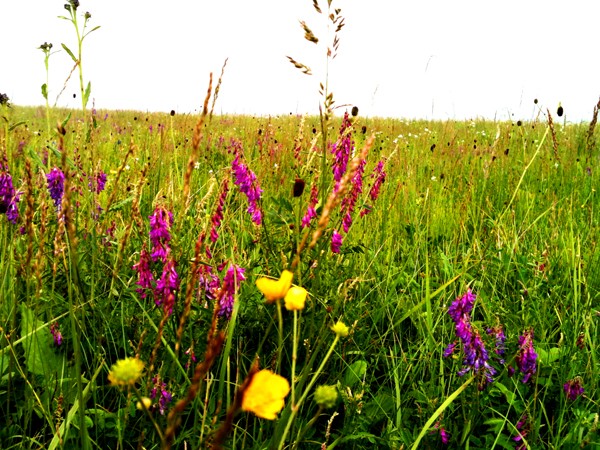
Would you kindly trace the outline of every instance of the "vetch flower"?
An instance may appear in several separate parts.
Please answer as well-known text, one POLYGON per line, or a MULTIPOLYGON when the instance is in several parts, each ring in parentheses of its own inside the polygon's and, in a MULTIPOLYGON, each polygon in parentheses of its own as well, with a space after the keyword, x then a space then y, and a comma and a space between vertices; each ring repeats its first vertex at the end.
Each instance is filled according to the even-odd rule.
POLYGON ((331 241, 331 249, 332 253, 340 253, 340 250, 342 245, 343 239, 341 235, 337 230, 333 230, 331 241))
POLYGON ((140 359, 133 357, 129 357, 120 360, 112 366, 108 376, 109 383, 114 386, 132 386, 143 376, 144 364, 140 359))
POLYGON ((256 225, 260 225, 262 222, 262 215, 258 203, 261 196, 262 190, 258 184, 256 175, 249 169, 247 165, 240 161, 240 155, 236 149, 236 154, 232 164, 232 169, 234 181, 234 184, 238 186, 241 192, 246 195, 249 205, 247 211, 251 216, 252 220, 256 225))
POLYGON ((577 377, 571 380, 570 380, 563 385, 564 390, 568 400, 574 401, 575 400, 584 393, 584 389, 582 383, 581 377, 577 377))
POLYGON ((285 306, 287 310, 304 310, 306 298, 308 293, 304 288, 296 286, 292 286, 288 291, 284 298, 285 306))
POLYGON ((158 405, 159 411, 161 415, 165 415, 168 406, 172 400, 172 394, 166 389, 168 385, 161 380, 159 376, 155 376, 152 381, 154 386, 150 394, 150 400, 156 400, 158 397, 158 405))
MULTIPOLYGON (((373 185, 371 187, 368 194, 370 198, 373 202, 379 197, 380 191, 381 186, 385 181, 387 175, 384 170, 385 158, 381 159, 369 177, 374 179, 373 185)), ((366 207, 361 210, 360 216, 363 216, 371 212, 371 209, 366 207)))
POLYGON ((267 303, 271 303, 277 300, 284 298, 291 286, 293 277, 293 273, 285 269, 281 274, 279 281, 264 277, 260 278, 255 282, 257 287, 265 296, 267 303))
POLYGON ((169 242, 171 240, 170 229, 173 223, 173 214, 161 206, 155 207, 155 209, 153 214, 149 216, 150 222, 150 238, 153 250, 151 256, 154 262, 160 259, 164 263, 165 262, 170 251, 169 242))
POLYGON ((88 186, 91 192, 95 192, 98 194, 102 192, 105 188, 105 186, 107 179, 107 175, 101 170, 94 176, 89 178, 88 186))
POLYGON ((146 248, 146 244, 143 244, 143 248, 140 252, 140 258, 137 264, 133 265, 133 269, 138 273, 138 280, 136 284, 141 287, 136 290, 141 298, 146 298, 147 294, 146 289, 153 289, 153 284, 154 278, 149 266, 151 261, 151 257, 149 253, 146 248))
POLYGON ((175 260, 169 259, 163 267, 163 272, 160 279, 157 282, 155 290, 155 304, 158 306, 162 306, 164 310, 167 314, 171 314, 175 301, 175 292, 178 290, 179 284, 178 274, 175 270, 175 260))
POLYGON ((54 343, 57 347, 61 345, 63 340, 63 337, 61 333, 59 328, 59 324, 56 322, 54 322, 50 324, 50 331, 53 337, 54 343))
POLYGON ((301 228, 305 228, 309 226, 312 219, 317 217, 316 206, 318 202, 318 189, 316 185, 317 184, 313 184, 311 188, 311 194, 310 198, 309 205, 305 214, 301 220, 301 228))
POLYGON ((338 141, 333 144, 331 152, 334 156, 333 166, 332 167, 334 178, 336 182, 335 190, 337 191, 337 187, 343 176, 346 171, 348 162, 349 159, 354 150, 354 142, 352 138, 352 126, 347 112, 346 112, 343 119, 339 133, 340 137, 338 141))
POLYGON ((51 197, 54 202, 56 208, 60 211, 62 199, 64 191, 64 182, 65 176, 61 169, 54 167, 46 176, 48 189, 51 197))
POLYGON ((19 202, 21 193, 16 193, 13 184, 12 179, 7 166, 5 169, 4 164, 0 163, 0 213, 5 213, 9 222, 16 224, 18 217, 18 212, 17 203, 19 202))
POLYGON ((212 225, 210 233, 210 239, 213 243, 217 241, 219 235, 218 234, 217 230, 220 226, 223 218, 223 209, 225 201, 227 197, 229 185, 229 180, 226 178, 223 183, 222 191, 219 197, 217 208, 214 214, 211 218, 212 225))
POLYGON ((338 321, 331 327, 332 331, 336 334, 337 337, 344 337, 348 336, 349 332, 349 327, 342 322, 338 321))
POLYGON ((349 191, 343 199, 341 203, 341 213, 343 217, 342 225, 345 233, 347 234, 352 223, 352 217, 358 197, 362 192, 362 178, 367 160, 361 160, 357 169, 351 181, 351 186, 349 191))
POLYGON ((519 369, 524 375, 522 382, 527 383, 531 377, 536 371, 536 366, 537 354, 535 351, 533 343, 533 329, 529 329, 524 332, 522 336, 519 337, 519 349, 515 359, 519 369))
POLYGON ((242 405, 242 410, 252 412, 257 416, 264 419, 273 420, 277 418, 277 414, 283 409, 285 403, 284 399, 288 394, 290 390, 289 382, 283 377, 274 373, 268 369, 263 369, 255 374, 243 394, 242 405))
POLYGON ((219 310, 218 312, 219 316, 229 318, 230 320, 235 299, 235 295, 239 289, 240 283, 246 279, 244 275, 245 269, 234 264, 229 267, 223 280, 222 292, 219 304, 219 310))

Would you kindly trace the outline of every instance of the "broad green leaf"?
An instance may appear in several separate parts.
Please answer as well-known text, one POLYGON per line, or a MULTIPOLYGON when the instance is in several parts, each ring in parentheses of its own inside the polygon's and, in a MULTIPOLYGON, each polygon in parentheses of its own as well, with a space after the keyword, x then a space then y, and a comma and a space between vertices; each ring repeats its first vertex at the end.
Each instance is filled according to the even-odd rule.
POLYGON ((352 387, 357 383, 363 379, 367 369, 367 362, 363 360, 359 360, 350 365, 346 370, 344 376, 344 381, 347 386, 352 387))
POLYGON ((42 376, 49 382, 51 378, 61 375, 66 368, 66 362, 64 356, 55 353, 53 338, 47 326, 41 321, 36 319, 33 311, 23 304, 21 304, 21 335, 24 339, 23 345, 25 356, 25 363, 28 371, 36 375, 42 376))
POLYGON ((45 82, 41 87, 41 89, 43 97, 47 100, 48 98, 47 84, 45 82))

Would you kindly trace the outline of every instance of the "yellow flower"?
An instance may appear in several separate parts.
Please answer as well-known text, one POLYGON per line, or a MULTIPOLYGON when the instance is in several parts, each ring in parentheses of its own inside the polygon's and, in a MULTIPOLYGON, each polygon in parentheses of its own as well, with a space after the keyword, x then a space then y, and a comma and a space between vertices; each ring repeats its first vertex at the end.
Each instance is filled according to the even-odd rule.
POLYGON ((304 309, 305 305, 306 298, 308 293, 304 288, 296 286, 292 286, 288 291, 284 298, 286 310, 300 310, 304 309))
POLYGON ((277 300, 284 298, 290 288, 293 277, 293 273, 285 269, 278 280, 274 280, 269 278, 260 278, 255 282, 258 288, 265 296, 268 303, 271 303, 277 300))
POLYGON ((150 398, 146 397, 141 397, 141 398, 136 404, 136 408, 139 410, 149 409, 150 408, 152 404, 152 400, 150 398))
POLYGON ((120 360, 112 366, 108 376, 109 382, 114 386, 131 386, 135 384, 143 374, 144 364, 139 358, 128 357, 120 360))
POLYGON ((272 420, 276 419, 277 415, 284 407, 284 399, 288 394, 290 390, 290 386, 287 380, 281 376, 274 373, 267 369, 263 369, 254 375, 249 385, 243 394, 242 405, 242 410, 252 412, 257 416, 265 419, 272 420))
POLYGON ((339 337, 344 337, 348 336, 349 332, 349 327, 344 324, 343 322, 339 321, 331 327, 332 331, 339 337))

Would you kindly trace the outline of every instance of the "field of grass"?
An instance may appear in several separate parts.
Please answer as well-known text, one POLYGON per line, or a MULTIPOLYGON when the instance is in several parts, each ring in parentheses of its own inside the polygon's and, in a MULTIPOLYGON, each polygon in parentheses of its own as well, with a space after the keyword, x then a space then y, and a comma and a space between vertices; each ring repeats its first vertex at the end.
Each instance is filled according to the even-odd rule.
MULTIPOLYGON (((321 83, 320 115, 259 117, 212 115, 221 82, 211 83, 200 115, 88 109, 91 84, 84 81, 81 52, 91 14, 78 15, 79 1, 70 0, 65 6, 79 42, 75 53, 63 45, 79 76, 82 110, 66 110, 49 106, 47 83, 42 86, 46 107, 11 106, 3 93, 0 100, 0 449, 367 449, 466 448, 473 449, 600 448, 600 253, 599 150, 596 124, 599 102, 587 124, 560 123, 562 114, 536 107, 537 116, 525 121, 411 121, 362 117, 356 108, 336 108, 327 80, 321 83)), ((344 19, 330 1, 325 15, 315 0, 313 6, 331 28, 328 64, 334 60, 344 19)), ((320 41, 303 21, 304 38, 316 45, 320 41)), ((52 44, 42 44, 47 75, 52 44)), ((290 57, 290 62, 303 73, 311 69, 290 57)))
MULTIPOLYGON (((318 117, 211 117, 92 110, 93 121, 84 123, 77 111, 52 110, 51 124, 71 118, 48 135, 44 109, 4 106, 1 136, 3 196, 10 178, 14 195, 2 198, 0 273, 0 396, 1 448, 203 448, 209 445, 241 448, 436 448, 447 438, 449 448, 593 448, 600 444, 598 433, 600 358, 598 334, 600 298, 597 147, 587 146, 589 125, 553 125, 556 147, 546 122, 413 122, 349 117, 340 136, 341 118, 331 120, 327 153, 323 155, 318 117), (270 421, 243 402, 255 373, 265 368, 284 378, 291 388, 270 421), (279 278, 284 268, 293 272, 293 283, 309 291, 305 306, 288 310, 277 295, 266 302, 261 277, 279 278), (332 166, 341 170, 339 148, 349 148, 346 175, 336 188, 332 166), (476 296, 472 311, 450 306, 469 290, 476 296), (301 222, 311 204, 317 214, 305 227, 301 222), (331 246, 334 229, 343 240, 339 250, 331 246), (371 196, 378 177, 382 181, 377 198, 371 196), (346 233, 343 228, 346 212, 353 219, 346 233), (454 352, 444 358, 445 349, 454 342, 454 352), (60 192, 57 171, 65 176, 60 192)), ((267 393, 277 382, 255 386, 267 393)))

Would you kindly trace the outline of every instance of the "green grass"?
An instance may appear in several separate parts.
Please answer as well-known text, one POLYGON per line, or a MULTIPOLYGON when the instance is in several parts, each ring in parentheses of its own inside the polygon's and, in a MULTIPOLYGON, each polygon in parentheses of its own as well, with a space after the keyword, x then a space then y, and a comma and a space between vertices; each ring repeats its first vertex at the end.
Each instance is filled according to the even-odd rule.
MULTIPOLYGON (((291 267, 300 241, 317 227, 301 230, 298 222, 307 209, 312 184, 325 182, 328 195, 333 189, 330 152, 326 154, 327 172, 322 174, 319 118, 216 116, 205 126, 191 178, 189 203, 182 197, 196 116, 98 110, 88 139, 77 111, 66 123, 63 150, 57 132, 47 133, 44 109, 4 107, 0 143, 16 190, 22 192, 17 225, 0 216, 0 415, 5 418, 0 429, 1 448, 161 448, 161 435, 176 423, 173 448, 205 448, 213 438, 255 360, 291 381, 293 314, 266 303, 254 283, 259 276, 274 276, 291 267), (140 298, 134 266, 144 245, 151 249, 148 218, 159 204, 173 214, 170 248, 180 282, 172 315, 166 317, 150 297, 140 298), (230 263, 245 268, 232 319, 213 320, 214 300, 207 299, 191 269, 208 265, 222 278, 230 263), (240 143, 245 160, 263 190, 259 205, 264 222, 255 226, 247 212, 248 201, 233 182, 231 138, 240 143), (65 229, 48 193, 45 175, 55 166, 69 172, 70 226, 65 229), (139 356, 147 371, 134 387, 122 389, 111 386, 107 378, 111 365, 128 356, 139 356), (150 396, 157 375, 174 398, 162 416, 155 402, 148 413, 135 408, 139 396, 150 396), (198 238, 209 235, 224 179, 230 180, 217 242, 205 238, 200 254, 194 253, 198 238), (207 350, 219 352, 203 374, 196 392, 171 421, 167 416, 192 387, 196 364, 204 361, 207 350), (89 192, 88 176, 100 170, 109 176, 104 192, 89 192), (293 198, 292 189, 296 177, 307 183, 303 195, 293 198), (57 322, 64 341, 57 347, 49 330, 57 322), (224 333, 224 346, 217 349, 211 326, 224 333), (298 159, 293 157, 300 126, 303 132, 298 159), (184 313, 188 283, 190 310, 184 313)), ((450 434, 449 448, 514 448, 517 422, 526 414, 525 439, 530 448, 594 447, 600 444, 598 430, 600 362, 599 323, 600 298, 598 198, 598 155, 586 162, 584 143, 588 124, 556 125, 559 152, 556 160, 546 123, 404 121, 358 117, 352 131, 357 153, 372 132, 376 140, 367 158, 363 188, 340 254, 330 252, 331 230, 341 228, 340 206, 336 206, 315 248, 303 247, 293 281, 310 292, 306 308, 299 313, 295 389, 298 400, 316 374, 315 385, 335 385, 340 395, 335 407, 325 410, 314 403, 311 387, 303 404, 292 414, 289 395, 277 421, 262 420, 249 412, 231 411, 232 423, 223 444, 228 448, 315 448, 324 442, 331 448, 437 448, 440 444, 439 426, 450 434), (469 287, 478 295, 471 319, 493 355, 493 342, 485 330, 502 323, 506 334, 506 366, 491 362, 499 370, 494 382, 479 390, 479 379, 457 376, 463 356, 441 357, 446 346, 456 339, 447 307, 469 287), (518 371, 511 378, 507 366, 515 367, 518 336, 532 327, 538 370, 526 385, 518 371), (383 155, 387 178, 375 203, 367 198, 371 172, 383 155), (573 402, 566 398, 562 384, 580 376, 586 393, 573 402), (329 327, 339 319, 351 327, 350 335, 331 347, 335 337, 329 327), (362 205, 372 205, 372 213, 360 218, 362 205), (330 348, 332 352, 322 370, 317 370, 330 348)), ((329 142, 335 142, 341 121, 334 118, 329 131, 329 142)), ((68 111, 52 110, 50 122, 64 121, 68 111)), ((162 262, 150 264, 155 277, 161 277, 162 262)))

